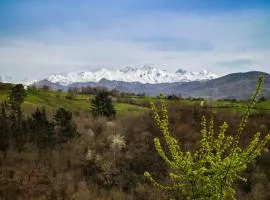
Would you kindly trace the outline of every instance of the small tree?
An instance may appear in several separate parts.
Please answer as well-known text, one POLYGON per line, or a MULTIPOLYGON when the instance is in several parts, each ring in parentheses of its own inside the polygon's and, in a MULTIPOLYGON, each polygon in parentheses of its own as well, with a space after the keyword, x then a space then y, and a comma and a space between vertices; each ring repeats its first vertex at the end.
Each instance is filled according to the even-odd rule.
POLYGON ((26 141, 26 138, 27 130, 25 122, 23 119, 21 107, 22 103, 23 103, 26 96, 26 92, 23 85, 21 84, 17 84, 11 88, 8 101, 10 109, 10 113, 9 118, 11 122, 11 134, 10 138, 11 138, 10 142, 12 143, 11 145, 15 147, 15 146, 19 149, 21 149, 26 141))
POLYGON ((43 148, 48 146, 53 145, 53 141, 54 137, 53 130, 54 127, 52 123, 50 123, 47 117, 46 111, 45 108, 39 109, 38 107, 35 112, 32 115, 32 119, 31 117, 28 121, 29 128, 31 133, 31 140, 39 146, 37 147, 43 148))
POLYGON ((267 99, 263 96, 258 100, 261 102, 265 102, 266 100, 267 99))
POLYGON ((58 131, 60 142, 64 142, 70 140, 78 135, 77 128, 75 124, 72 120, 72 112, 69 111, 63 108, 59 108, 54 116, 54 119, 55 125, 58 131))
POLYGON ((164 99, 161 97, 161 115, 158 111, 152 101, 151 106, 155 120, 162 133, 169 150, 169 157, 164 150, 159 139, 155 137, 154 141, 155 147, 158 153, 168 166, 170 171, 169 176, 173 183, 169 185, 163 185, 154 179, 149 172, 145 172, 145 176, 156 186, 162 189, 176 191, 185 199, 192 199, 201 200, 205 199, 216 200, 224 200, 230 198, 235 199, 235 189, 233 188, 233 184, 236 179, 246 181, 246 179, 238 175, 248 167, 246 166, 257 157, 270 139, 270 135, 268 135, 262 139, 260 139, 260 133, 256 133, 249 143, 245 148, 240 147, 239 142, 240 137, 247 123, 250 112, 253 107, 261 88, 264 78, 260 77, 255 93, 239 126, 238 130, 234 135, 226 136, 225 133, 228 128, 228 124, 225 122, 221 125, 218 133, 215 133, 214 128, 214 121, 211 119, 208 123, 205 117, 202 117, 202 128, 201 133, 200 148, 193 152, 183 152, 178 141, 169 133, 169 124, 167 111, 164 99))
POLYGON ((116 111, 112 103, 112 101, 110 97, 109 99, 109 95, 107 91, 102 91, 98 93, 92 101, 91 104, 91 111, 94 117, 95 116, 102 116, 111 117, 115 117, 116 113, 116 111))
POLYGON ((26 96, 26 92, 23 85, 22 84, 18 84, 13 87, 12 88, 9 95, 9 101, 11 108, 12 112, 18 117, 21 117, 21 104, 23 103, 26 96))

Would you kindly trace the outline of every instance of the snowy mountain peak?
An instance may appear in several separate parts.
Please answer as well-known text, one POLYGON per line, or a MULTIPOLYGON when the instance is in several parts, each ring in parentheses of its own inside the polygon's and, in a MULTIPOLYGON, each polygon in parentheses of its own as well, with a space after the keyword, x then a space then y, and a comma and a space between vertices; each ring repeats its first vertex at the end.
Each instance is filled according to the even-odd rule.
POLYGON ((142 71, 151 73, 153 71, 159 70, 151 66, 147 65, 142 65, 144 66, 134 67, 128 66, 120 69, 120 71, 126 73, 135 72, 142 71))
POLYGON ((118 71, 120 71, 125 73, 132 72, 136 71, 137 68, 128 66, 126 67, 122 68, 118 71))
POLYGON ((145 65, 139 69, 141 69, 142 70, 149 71, 158 70, 152 66, 146 65, 145 65))
POLYGON ((158 69, 154 67, 146 65, 139 67, 132 67, 128 66, 120 69, 107 69, 103 68, 98 70, 92 71, 76 72, 72 72, 65 74, 55 74, 48 77, 47 80, 54 83, 58 83, 62 85, 68 85, 72 83, 81 82, 98 82, 103 79, 130 82, 152 83, 151 84, 161 83, 184 82, 206 80, 213 79, 219 77, 214 74, 210 73, 203 69, 201 72, 190 72, 180 69, 174 73, 170 73, 164 70, 158 69))
POLYGON ((207 75, 208 73, 209 72, 205 69, 204 69, 200 72, 198 73, 202 75, 207 75))
POLYGON ((187 72, 187 71, 182 69, 178 69, 175 73, 183 74, 187 72))

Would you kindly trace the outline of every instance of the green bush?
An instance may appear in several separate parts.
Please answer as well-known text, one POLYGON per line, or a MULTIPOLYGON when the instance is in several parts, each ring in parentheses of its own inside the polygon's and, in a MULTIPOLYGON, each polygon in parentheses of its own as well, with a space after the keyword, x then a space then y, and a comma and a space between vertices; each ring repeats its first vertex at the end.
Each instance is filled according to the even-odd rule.
POLYGON ((260 77, 255 93, 245 114, 243 117, 238 129, 234 135, 224 135, 229 126, 225 121, 220 127, 219 131, 216 134, 213 118, 208 121, 203 115, 201 124, 202 126, 201 133, 200 148, 192 152, 183 152, 179 143, 170 133, 169 128, 169 122, 165 100, 161 97, 161 114, 152 101, 151 106, 157 124, 162 133, 169 152, 169 156, 162 146, 160 139, 156 138, 154 140, 155 147, 159 155, 165 162, 169 168, 169 172, 170 184, 166 185, 162 184, 155 180, 148 171, 143 174, 156 186, 162 189, 176 191, 185 199, 197 199, 224 200, 230 198, 235 200, 235 189, 232 184, 238 179, 245 181, 247 180, 240 175, 255 158, 260 155, 262 150, 270 139, 270 134, 260 140, 260 132, 256 133, 244 149, 239 143, 240 138, 248 121, 249 114, 255 103, 263 82, 263 77, 260 77))

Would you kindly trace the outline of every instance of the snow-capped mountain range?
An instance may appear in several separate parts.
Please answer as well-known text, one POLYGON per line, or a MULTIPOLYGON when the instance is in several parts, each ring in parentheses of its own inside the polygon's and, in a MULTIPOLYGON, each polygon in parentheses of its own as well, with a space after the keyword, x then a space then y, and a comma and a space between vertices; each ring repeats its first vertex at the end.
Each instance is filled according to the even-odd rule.
POLYGON ((47 86, 54 90, 61 90, 66 91, 70 88, 75 87, 79 88, 84 87, 103 87, 109 90, 115 89, 121 92, 140 94, 144 93, 145 95, 155 96, 161 93, 165 95, 175 95, 185 97, 189 97, 217 99, 248 99, 253 91, 259 76, 263 75, 265 78, 263 96, 270 99, 270 90, 266 90, 270 87, 270 74, 258 71, 233 73, 220 77, 217 76, 204 70, 200 72, 190 72, 180 69, 174 73, 170 73, 164 70, 160 70, 149 66, 144 66, 142 67, 127 67, 117 70, 101 69, 93 71, 76 72, 72 72, 64 74, 58 74, 52 75, 47 78, 38 80, 26 80, 17 82, 8 77, 4 77, 0 75, 0 82, 13 83, 21 83, 25 85, 25 88, 30 85, 34 84, 38 87, 47 86), (235 93, 230 92, 233 90, 239 91, 235 93))
MULTIPOLYGON (((152 84, 167 83, 182 82, 186 82, 206 80, 211 80, 219 77, 218 76, 205 70, 198 72, 191 72, 181 69, 177 70, 175 73, 171 73, 164 70, 158 69, 151 66, 145 65, 141 67, 126 67, 119 69, 108 69, 102 68, 97 70, 81 71, 57 74, 50 75, 49 77, 42 79, 48 81, 52 83, 57 83, 63 86, 67 86, 73 83, 82 83, 93 82, 98 83, 100 80, 105 79, 111 81, 136 82, 139 82, 145 84, 147 83, 152 84)), ((42 80, 30 80, 26 79, 19 81, 15 81, 10 77, 6 77, 0 76, 0 82, 13 83, 21 83, 26 86, 29 86, 42 80)))
MULTIPOLYGON (((201 80, 209 80, 217 78, 218 76, 203 69, 201 72, 190 72, 180 69, 174 73, 170 73, 165 70, 158 69, 154 67, 146 65, 142 67, 127 67, 120 69, 107 69, 103 68, 98 70, 92 71, 87 71, 71 72, 64 74, 56 74, 52 75, 45 79, 53 83, 58 83, 64 86, 74 83, 98 82, 103 79, 114 81, 135 82, 155 84, 160 83, 186 82, 201 80)), ((28 81, 28 84, 33 81, 28 81)))

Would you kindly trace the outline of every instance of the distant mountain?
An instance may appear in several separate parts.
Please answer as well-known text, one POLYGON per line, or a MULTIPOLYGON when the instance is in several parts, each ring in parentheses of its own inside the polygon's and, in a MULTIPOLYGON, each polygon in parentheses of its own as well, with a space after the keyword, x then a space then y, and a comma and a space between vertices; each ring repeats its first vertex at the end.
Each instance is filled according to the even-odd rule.
POLYGON ((183 82, 187 82, 199 80, 208 80, 213 79, 218 77, 218 76, 205 70, 198 72, 188 72, 184 70, 180 69, 175 72, 177 73, 170 73, 164 70, 158 69, 151 66, 146 65, 142 67, 127 67, 120 69, 104 69, 104 68, 94 71, 90 71, 72 72, 65 74, 54 74, 45 79, 53 83, 58 83, 64 86, 74 83, 93 82, 98 82, 103 79, 106 79, 112 81, 137 82, 144 83, 144 84, 148 83, 153 84, 164 83, 183 82))
MULTIPOLYGON (((144 93, 148 95, 157 95, 161 93, 168 95, 173 94, 180 95, 184 97, 197 97, 219 99, 227 98, 234 99, 246 99, 250 97, 253 92, 260 74, 264 74, 265 80, 263 94, 265 97, 270 98, 270 74, 262 72, 254 71, 242 73, 235 73, 220 77, 217 76, 204 70, 200 72, 189 72, 179 68, 175 73, 172 73, 149 66, 145 66, 141 67, 126 67, 118 70, 100 69, 95 71, 73 72, 65 74, 56 74, 42 80, 36 81, 22 81, 26 85, 30 85, 34 83, 38 86, 42 86, 46 85, 54 89, 66 90, 70 87, 85 87, 89 86, 94 87, 105 87, 109 89, 116 89, 123 92, 138 93, 144 93)), ((10 78, 0 78, 0 82, 10 82, 10 78)))
POLYGON ((150 95, 157 95, 161 93, 166 95, 175 94, 180 95, 184 97, 197 97, 219 99, 247 99, 251 96, 254 91, 257 82, 260 75, 264 75, 265 81, 262 93, 265 97, 270 98, 270 74, 265 73, 261 72, 253 71, 252 72, 240 73, 235 73, 214 79, 210 80, 205 80, 185 82, 161 83, 152 84, 150 83, 132 82, 118 81, 112 80, 102 79, 98 82, 78 82, 69 84, 64 86, 59 83, 54 83, 47 80, 43 80, 36 83, 39 85, 47 85, 54 89, 59 89, 66 90, 70 87, 85 87, 89 86, 94 87, 105 87, 109 89, 117 89, 124 92, 143 93, 150 95))
POLYGON ((255 89, 258 79, 259 75, 264 75, 264 83, 262 91, 262 95, 270 99, 270 74, 269 74, 263 72, 253 71, 250 72, 242 73, 234 73, 215 79, 207 81, 201 82, 193 82, 181 84, 174 84, 169 86, 167 90, 174 91, 179 91, 183 96, 188 97, 188 96, 193 97, 211 98, 216 99, 249 99, 253 93, 255 89))

